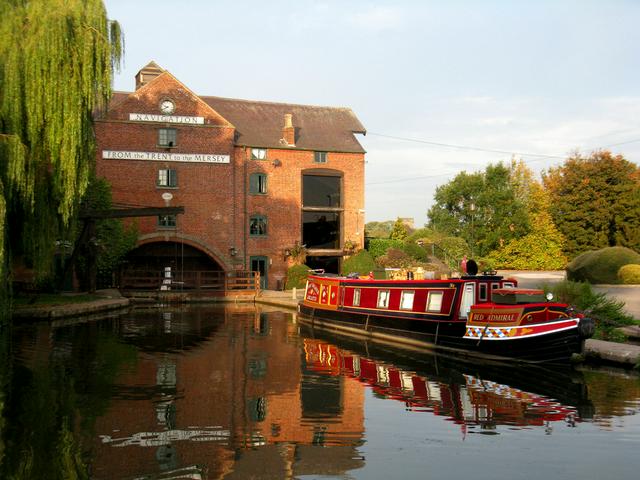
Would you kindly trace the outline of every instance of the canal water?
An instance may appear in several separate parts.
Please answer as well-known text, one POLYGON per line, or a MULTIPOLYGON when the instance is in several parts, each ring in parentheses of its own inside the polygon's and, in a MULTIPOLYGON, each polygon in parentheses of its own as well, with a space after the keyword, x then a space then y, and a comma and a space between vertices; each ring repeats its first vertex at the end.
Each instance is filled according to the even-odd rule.
POLYGON ((14 328, 3 357, 1 373, 0 478, 185 479, 392 479, 602 479, 637 479, 640 468, 640 379, 631 372, 513 367, 509 365, 485 365, 421 352, 403 351, 312 330, 290 313, 245 304, 222 307, 196 306, 135 309, 126 315, 74 324, 33 324, 14 328))

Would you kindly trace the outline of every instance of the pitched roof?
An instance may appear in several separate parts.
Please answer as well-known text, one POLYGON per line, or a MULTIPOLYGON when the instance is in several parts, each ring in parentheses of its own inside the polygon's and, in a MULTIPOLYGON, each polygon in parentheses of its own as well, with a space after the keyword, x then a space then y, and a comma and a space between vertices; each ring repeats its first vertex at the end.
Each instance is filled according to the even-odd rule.
POLYGON ((204 101, 236 127, 237 133, 236 144, 256 147, 273 148, 286 148, 282 141, 285 114, 292 114, 295 131, 295 149, 360 153, 366 152, 355 137, 354 133, 366 134, 366 130, 350 108, 302 105, 242 100, 208 96, 200 96, 204 101))
MULTIPOLYGON (((295 129, 295 148, 305 150, 345 152, 352 153, 366 153, 354 135, 355 133, 366 134, 366 130, 350 108, 317 106, 255 101, 208 96, 198 97, 236 128, 236 145, 266 148, 290 148, 283 140, 283 129, 285 121, 285 114, 292 114, 292 122, 295 129)), ((114 92, 109 107, 113 108, 123 103, 131 92, 114 92)), ((144 72, 154 74, 154 77, 166 71, 152 61, 140 70, 139 75, 144 72)))

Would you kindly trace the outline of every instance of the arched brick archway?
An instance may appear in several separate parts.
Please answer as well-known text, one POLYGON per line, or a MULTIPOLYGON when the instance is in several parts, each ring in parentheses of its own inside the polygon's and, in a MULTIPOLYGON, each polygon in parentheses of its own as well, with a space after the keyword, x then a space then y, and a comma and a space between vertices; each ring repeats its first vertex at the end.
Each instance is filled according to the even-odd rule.
POLYGON ((136 248, 129 253, 126 258, 126 264, 128 268, 135 270, 163 270, 167 267, 171 267, 175 270, 198 271, 224 270, 221 266, 202 251, 188 244, 175 242, 156 241, 144 244, 136 248))
POLYGON ((161 270, 168 266, 186 271, 207 270, 229 271, 231 267, 228 261, 218 252, 194 238, 184 235, 174 235, 168 236, 164 234, 159 233, 141 236, 138 240, 138 246, 126 256, 126 269, 145 270, 161 270))

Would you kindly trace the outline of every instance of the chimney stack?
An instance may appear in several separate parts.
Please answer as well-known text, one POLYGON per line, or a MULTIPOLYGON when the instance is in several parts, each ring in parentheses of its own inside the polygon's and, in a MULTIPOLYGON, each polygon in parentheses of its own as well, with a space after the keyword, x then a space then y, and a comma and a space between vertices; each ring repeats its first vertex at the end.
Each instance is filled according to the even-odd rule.
POLYGON ((288 146, 295 146, 295 128, 292 122, 292 114, 287 112, 284 116, 283 139, 288 146))

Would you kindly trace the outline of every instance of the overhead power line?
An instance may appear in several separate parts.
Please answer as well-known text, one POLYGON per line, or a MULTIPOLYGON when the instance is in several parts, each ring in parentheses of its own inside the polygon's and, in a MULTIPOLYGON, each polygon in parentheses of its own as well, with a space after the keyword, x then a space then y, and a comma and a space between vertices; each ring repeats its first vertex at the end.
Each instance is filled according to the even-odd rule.
POLYGON ((537 157, 542 158, 563 159, 567 156, 529 153, 493 149, 464 145, 459 145, 411 138, 388 135, 372 132, 367 132, 367 135, 371 135, 398 140, 431 145, 435 146, 453 148, 464 150, 478 151, 492 153, 496 153, 514 155, 526 157, 537 157))

